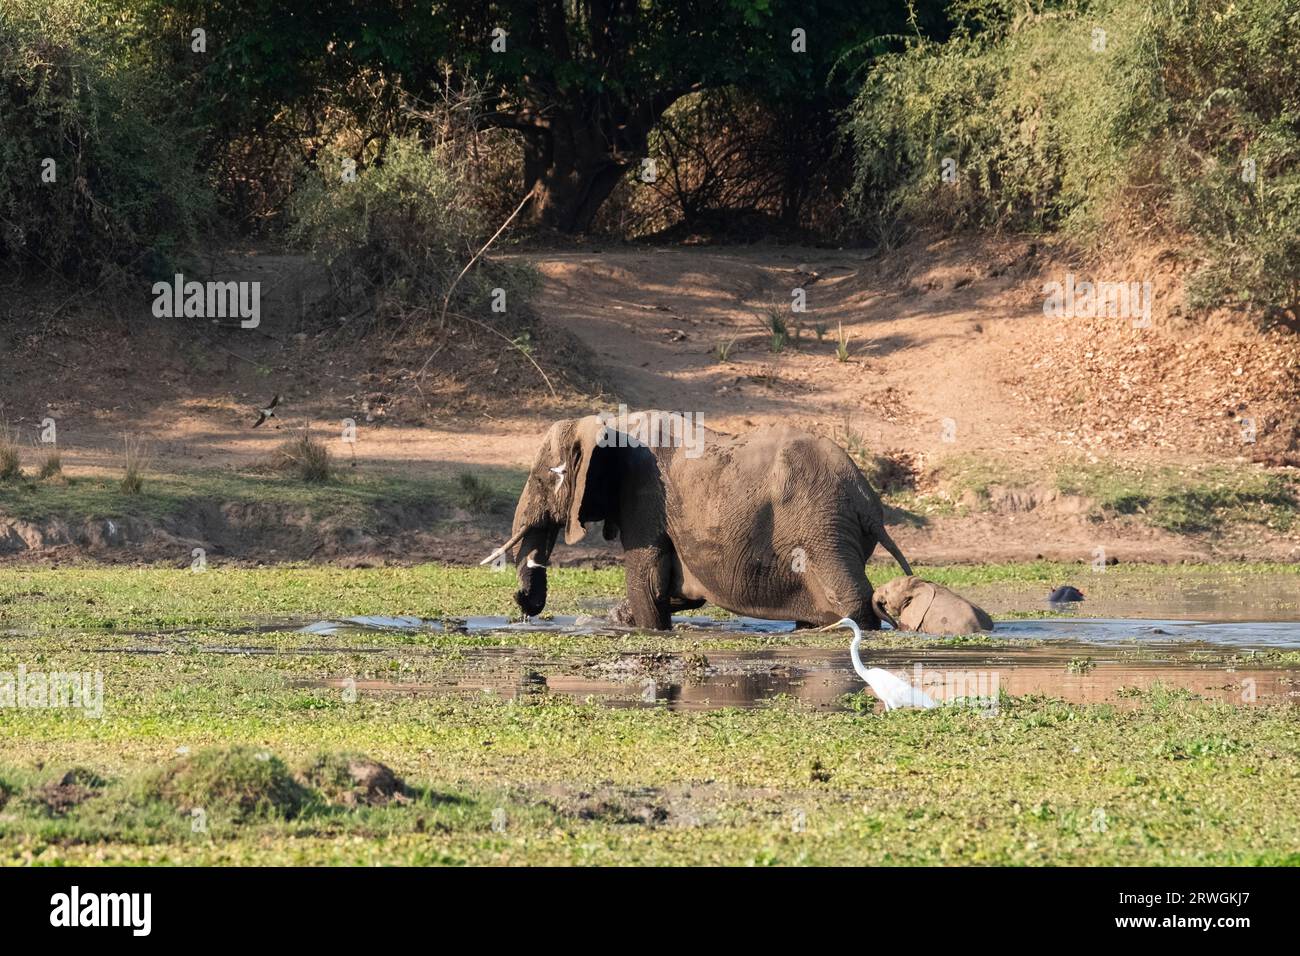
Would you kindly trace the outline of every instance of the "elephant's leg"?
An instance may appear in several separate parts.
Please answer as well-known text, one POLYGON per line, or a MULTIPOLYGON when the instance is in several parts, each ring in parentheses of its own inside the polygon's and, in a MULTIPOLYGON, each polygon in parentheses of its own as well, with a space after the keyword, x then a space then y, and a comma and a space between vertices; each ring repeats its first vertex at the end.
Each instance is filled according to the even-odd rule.
POLYGON ((671 560, 669 552, 661 547, 643 547, 625 551, 625 570, 627 582, 627 603, 632 622, 637 627, 667 631, 671 625, 671 604, 668 585, 671 560))
POLYGON ((611 609, 609 616, 611 622, 624 626, 633 626, 634 624, 630 602, 625 598, 611 609))
MULTIPOLYGON (((609 612, 609 618, 614 623, 626 626, 634 626, 634 620, 631 603, 628 599, 624 599, 609 612)), ((688 598, 678 595, 672 595, 669 599, 669 610, 670 614, 681 611, 698 609, 708 602, 704 599, 696 599, 688 598)))

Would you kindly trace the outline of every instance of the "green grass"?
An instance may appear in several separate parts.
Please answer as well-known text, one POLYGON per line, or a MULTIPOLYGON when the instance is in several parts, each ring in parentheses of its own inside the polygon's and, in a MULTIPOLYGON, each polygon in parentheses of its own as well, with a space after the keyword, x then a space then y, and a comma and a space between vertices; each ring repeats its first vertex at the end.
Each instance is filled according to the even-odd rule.
POLYGON ((935 491, 886 496, 891 505, 922 514, 947 515, 986 510, 994 488, 1020 489, 1043 488, 1094 499, 1093 518, 1134 514, 1147 524, 1178 534, 1221 533, 1231 526, 1256 525, 1284 534, 1296 526, 1300 512, 1300 483, 1290 476, 1248 464, 1176 465, 1133 463, 1089 463, 1077 458, 1058 458, 1027 464, 970 453, 946 457, 925 482, 935 491), (976 507, 958 503, 967 491, 976 495, 976 507))
POLYGON ((496 511, 503 511, 513 503, 512 499, 519 494, 516 488, 508 499, 500 486, 484 479, 472 472, 460 472, 457 477, 461 505, 472 514, 487 514, 496 511))
MULTIPOLYGON (((212 567, 201 573, 178 569, 88 565, 76 567, 0 569, 0 629, 135 631, 166 628, 221 628, 359 615, 413 615, 432 620, 471 615, 518 615, 512 596, 517 585, 513 574, 481 568, 431 565, 353 569, 316 565, 280 565, 264 568, 212 567)), ((987 585, 1053 586, 1079 572, 1083 565, 1040 561, 989 565, 917 566, 916 574, 958 590, 987 585)), ((1174 587, 1173 582, 1269 573, 1300 574, 1297 564, 1259 564, 1215 565, 1124 565, 1098 577, 1115 585, 1174 587)), ((583 613, 590 599, 618 599, 625 588, 621 567, 597 569, 555 568, 550 572, 548 614, 583 613)), ((878 585, 902 573, 890 562, 869 567, 870 578, 878 585)))
MULTIPOLYGON (((279 566, 263 569, 209 567, 205 572, 151 568, 97 567, 0 571, 0 627, 21 627, 131 631, 177 627, 223 628, 246 624, 353 615, 417 615, 425 618, 518 612, 511 599, 516 585, 514 574, 477 568, 424 565, 375 569, 347 569, 324 566, 279 566)), ((563 569, 551 573, 549 611, 575 610, 579 596, 591 593, 616 594, 622 587, 622 570, 581 571, 563 569)))
POLYGON ((275 466, 277 470, 296 476, 301 481, 308 484, 330 482, 335 476, 335 461, 327 445, 304 430, 295 437, 284 442, 277 448, 275 466))
POLYGON ((8 862, 338 863, 1109 864, 1300 864, 1300 806, 1295 787, 1300 746, 1293 708, 1246 709, 1174 699, 1139 699, 1132 711, 1107 705, 1072 706, 1044 699, 1011 699, 992 717, 956 710, 888 715, 810 713, 793 706, 699 714, 623 709, 544 698, 534 703, 367 694, 344 704, 335 692, 293 690, 242 658, 182 670, 182 659, 165 657, 113 675, 115 706, 99 721, 26 711, 0 725, 6 757, 0 776, 11 795, 0 820, 0 860, 8 862), (362 751, 394 768, 419 794, 410 804, 340 810, 296 792, 281 766, 301 766, 321 751, 362 751), (235 743, 267 753, 265 780, 230 779, 226 766, 189 778, 184 798, 170 797, 153 782, 181 748, 223 748, 235 743), (98 795, 56 816, 32 795, 67 766, 91 767, 106 780, 98 795), (268 788, 288 790, 292 813, 278 813, 256 795, 268 788), (194 805, 217 807, 200 833, 191 829, 194 805))
MULTIPOLYGON (((193 573, 163 569, 85 567, 0 570, 0 671, 103 672, 103 716, 47 709, 0 710, 0 863, 347 863, 1090 864, 1300 864, 1300 732, 1294 705, 1234 707, 1159 686, 1120 693, 1113 704, 1073 705, 1041 697, 1005 698, 994 716, 948 708, 926 713, 825 712, 786 697, 750 711, 670 712, 663 708, 613 708, 556 695, 483 693, 479 686, 527 665, 553 677, 651 652, 698 654, 716 647, 825 646, 826 635, 622 635, 399 633, 321 635, 245 629, 249 623, 378 614, 458 615, 509 612, 514 576, 477 568, 420 567, 353 570, 282 566, 193 573), (402 800, 374 806, 339 799, 341 768, 360 753, 393 769, 407 785, 402 800), (456 684, 460 691, 441 695, 368 689, 366 681, 456 684), (467 653, 468 646, 528 647, 528 660, 467 653), (338 685, 349 678, 360 686, 351 696, 338 685)), ((1232 575, 1300 573, 1294 566, 1122 567, 1098 577, 1125 587, 1176 587, 1232 575)), ((925 576, 959 587, 1042 585, 1079 566, 1039 563, 920 569, 925 576)), ((619 594, 622 571, 555 569, 550 586, 557 613, 619 594)), ((987 661, 989 639, 920 642, 987 661)), ((1250 663, 1296 666, 1293 654, 1250 663)))
MULTIPOLYGON (((993 488, 1053 488, 1062 493, 1086 496, 1097 502, 1092 517, 1134 516, 1146 523, 1178 534, 1221 533, 1233 527, 1253 526, 1284 534, 1299 526, 1300 483, 1288 476, 1249 465, 1170 466, 1129 463, 1088 464, 1079 459, 1059 458, 1030 464, 972 454, 949 456, 922 479, 920 489, 894 488, 899 466, 867 451, 858 434, 846 423, 840 438, 874 482, 885 485, 884 500, 906 519, 923 525, 927 516, 951 516, 986 511, 993 488)), ((335 519, 369 531, 381 523, 385 510, 419 508, 466 509, 472 513, 506 515, 524 483, 523 470, 490 469, 416 477, 355 471, 336 463, 331 480, 305 482, 292 475, 251 471, 149 472, 136 493, 125 494, 120 478, 62 475, 57 482, 23 478, 0 482, 0 515, 31 521, 59 518, 73 526, 90 520, 139 518, 164 522, 204 506, 245 505, 302 512, 297 517, 315 521, 335 519)))
MULTIPOLYGON (((0 515, 27 520, 58 518, 69 520, 140 517, 158 520, 184 513, 196 504, 254 504, 303 509, 316 516, 335 516, 365 521, 383 506, 459 505, 465 496, 460 479, 449 476, 415 477, 386 474, 349 474, 345 465, 337 466, 334 480, 305 482, 291 476, 228 471, 151 472, 138 494, 122 494, 120 478, 72 476, 59 483, 13 482, 0 484, 0 515)), ((516 498, 523 485, 524 473, 505 470, 484 470, 475 474, 476 483, 497 501, 516 498)))
POLYGON ((1220 530, 1226 524, 1248 523, 1262 525, 1279 532, 1287 532, 1297 525, 1297 484, 1290 478, 1256 468, 1229 465, 1193 467, 1158 466, 1145 468, 1112 465, 1062 467, 1055 476, 1059 491, 1095 498, 1101 508, 1120 514, 1139 514, 1156 527, 1182 534, 1220 530))

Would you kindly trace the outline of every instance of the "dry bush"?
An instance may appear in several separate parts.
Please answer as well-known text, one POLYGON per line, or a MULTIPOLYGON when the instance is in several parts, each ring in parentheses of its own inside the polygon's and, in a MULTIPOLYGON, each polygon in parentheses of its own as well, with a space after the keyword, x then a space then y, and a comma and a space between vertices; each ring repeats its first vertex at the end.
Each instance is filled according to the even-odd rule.
POLYGON ((0 220, 0 262, 6 262, 6 272, 59 273, 96 287, 140 272, 169 273, 171 264, 194 242, 210 210, 210 193, 199 172, 199 144, 189 99, 176 73, 169 73, 156 45, 142 38, 148 17, 119 4, 111 17, 96 0, 6 0, 0 7, 0 220), (57 177, 52 183, 35 179, 47 171, 57 177))
POLYGON ((123 476, 120 485, 122 491, 127 494, 136 495, 142 491, 145 471, 150 460, 147 444, 141 437, 124 435, 123 476))
POLYGON ((19 479, 22 475, 20 453, 15 434, 7 422, 0 421, 0 481, 10 481, 19 479))
POLYGON ((42 461, 38 473, 39 479, 43 481, 62 476, 61 453, 56 449, 47 453, 42 461))
POLYGON ((328 482, 334 476, 334 463, 332 455, 324 443, 313 437, 305 430, 296 437, 283 443, 276 449, 274 466, 277 470, 294 474, 301 480, 307 483, 319 483, 328 482))

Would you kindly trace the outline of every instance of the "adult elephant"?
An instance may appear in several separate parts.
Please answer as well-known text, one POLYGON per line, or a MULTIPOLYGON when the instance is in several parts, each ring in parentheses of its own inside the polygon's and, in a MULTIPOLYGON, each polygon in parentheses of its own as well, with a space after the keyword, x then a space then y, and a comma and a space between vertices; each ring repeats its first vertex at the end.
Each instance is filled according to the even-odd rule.
POLYGON ((520 584, 514 598, 526 615, 540 614, 546 602, 546 567, 561 529, 568 545, 582 540, 588 524, 602 522, 604 539, 622 541, 628 597, 615 616, 642 628, 668 629, 672 612, 712 603, 740 615, 818 625, 850 617, 866 628, 880 628, 864 567, 879 541, 909 575, 912 570, 884 528, 881 501, 848 455, 831 441, 787 427, 762 428, 741 437, 725 436, 679 413, 648 411, 618 417, 605 415, 555 422, 544 438, 518 502, 510 539, 482 563, 513 555, 520 584))

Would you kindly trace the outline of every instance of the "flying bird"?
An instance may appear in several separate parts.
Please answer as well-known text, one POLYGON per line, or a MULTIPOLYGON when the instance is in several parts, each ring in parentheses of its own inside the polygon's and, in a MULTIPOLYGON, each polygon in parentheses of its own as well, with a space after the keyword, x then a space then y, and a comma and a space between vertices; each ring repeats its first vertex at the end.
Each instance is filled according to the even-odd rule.
POLYGON ((269 419, 275 417, 275 408, 280 404, 280 397, 277 392, 267 407, 258 409, 259 415, 257 421, 251 426, 255 428, 260 426, 269 419))
POLYGON ((847 617, 820 629, 824 631, 842 627, 851 628, 853 635, 850 652, 854 669, 884 704, 886 711, 898 708, 913 708, 928 709, 938 707, 937 703, 921 690, 881 668, 866 668, 858 651, 864 636, 855 621, 847 617))

